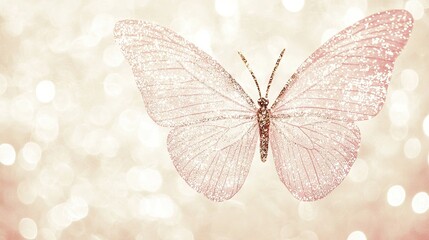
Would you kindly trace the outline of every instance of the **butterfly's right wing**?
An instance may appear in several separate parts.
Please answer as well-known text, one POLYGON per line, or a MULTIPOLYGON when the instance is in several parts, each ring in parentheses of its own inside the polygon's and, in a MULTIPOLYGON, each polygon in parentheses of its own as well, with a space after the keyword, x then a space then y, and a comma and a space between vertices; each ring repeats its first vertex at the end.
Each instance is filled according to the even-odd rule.
POLYGON ((283 89, 271 108, 272 118, 272 127, 270 127, 271 144, 276 167, 281 180, 297 199, 310 201, 322 198, 339 185, 348 173, 356 158, 360 140, 359 130, 354 122, 368 119, 376 115, 381 109, 385 101, 387 90, 395 61, 409 38, 413 25, 413 19, 410 13, 404 10, 392 10, 374 14, 361 20, 337 34, 315 51, 298 69, 283 89))
POLYGON ((208 55, 169 29, 147 22, 131 20, 125 20, 117 23, 114 32, 115 38, 132 68, 136 81, 144 100, 149 116, 157 123, 162 126, 173 127, 168 137, 168 150, 175 166, 181 176, 190 186, 210 199, 217 201, 222 201, 231 198, 241 187, 249 171, 255 149, 257 137, 256 116, 256 108, 253 102, 236 81, 214 60, 208 55))
POLYGON ((122 51, 132 68, 139 89, 143 97, 149 116, 157 123, 162 126, 171 127, 190 125, 203 122, 232 118, 245 118, 254 117, 256 110, 255 104, 236 81, 226 72, 224 68, 207 54, 199 49, 194 45, 167 28, 148 22, 133 20, 124 20, 118 22, 115 27, 114 34, 116 41, 120 46, 122 51))
POLYGON ((295 198, 304 201, 313 201, 324 197, 342 182, 344 178, 348 173, 356 158, 360 144, 360 132, 355 123, 317 117, 307 116, 290 118, 273 118, 270 127, 270 142, 277 172, 279 177, 295 198))

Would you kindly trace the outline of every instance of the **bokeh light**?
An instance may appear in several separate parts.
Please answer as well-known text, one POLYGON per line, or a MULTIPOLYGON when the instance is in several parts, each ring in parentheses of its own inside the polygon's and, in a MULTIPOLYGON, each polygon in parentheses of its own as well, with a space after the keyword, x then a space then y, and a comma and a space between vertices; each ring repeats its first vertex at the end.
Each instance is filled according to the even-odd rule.
POLYGON ((367 240, 366 235, 361 231, 353 231, 355 232, 351 232, 347 238, 347 240, 367 240))
POLYGON ((353 166, 353 167, 349 173, 349 178, 354 182, 364 182, 367 178, 369 173, 368 164, 363 160, 358 158, 355 162, 353 166))
POLYGON ((285 9, 291 12, 297 12, 301 11, 305 4, 305 0, 282 0, 282 3, 285 9))
POLYGON ((412 202, 412 208, 414 212, 418 214, 422 214, 429 210, 429 195, 425 192, 419 192, 413 197, 412 202))
POLYGON ((5 143, 4 144, 0 144, 0 163, 3 163, 1 164, 9 166, 15 163, 16 157, 16 153, 14 148, 12 145, 5 143))
POLYGON ((216 0, 215 3, 215 9, 218 14, 225 17, 231 17, 237 14, 238 8, 238 4, 236 0, 216 0))
POLYGON ((399 185, 395 185, 395 186, 390 187, 387 193, 387 201, 389 204, 390 205, 396 207, 402 205, 405 199, 406 195, 405 191, 403 187, 399 185))
POLYGON ((405 4, 405 9, 409 11, 413 16, 416 19, 414 20, 418 20, 422 18, 424 14, 424 10, 425 8, 419 0, 407 0, 405 4))
POLYGON ((36 223, 32 219, 28 218, 24 218, 20 220, 19 225, 19 231, 22 237, 26 239, 36 239, 38 231, 36 223))
POLYGON ((404 69, 401 73, 401 83, 404 88, 409 91, 412 91, 416 89, 419 83, 419 77, 417 73, 412 69, 404 69))
POLYGON ((365 16, 363 12, 360 8, 356 7, 352 7, 348 8, 345 14, 343 19, 344 25, 350 25, 357 21, 361 19, 365 16))
POLYGON ((39 101, 43 103, 47 103, 52 101, 54 99, 55 95, 55 86, 52 81, 47 80, 43 80, 37 84, 36 91, 36 96, 39 101))
POLYGON ((1 74, 0 75, 0 96, 4 93, 6 92, 7 88, 8 82, 5 76, 1 74))
POLYGON ((423 130, 426 136, 429 137, 429 115, 428 115, 424 118, 423 123, 423 130))
POLYGON ((419 139, 417 138, 410 138, 405 142, 404 149, 404 153, 407 158, 412 159, 418 157, 420 153, 421 149, 421 143, 419 139))

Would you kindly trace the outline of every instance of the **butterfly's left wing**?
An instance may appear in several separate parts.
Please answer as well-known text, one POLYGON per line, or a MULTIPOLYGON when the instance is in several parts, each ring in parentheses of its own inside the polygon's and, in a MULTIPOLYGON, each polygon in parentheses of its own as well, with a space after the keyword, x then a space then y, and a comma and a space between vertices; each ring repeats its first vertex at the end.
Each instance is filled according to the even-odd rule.
POLYGON ((372 15, 343 30, 324 44, 309 57, 298 69, 284 88, 272 106, 272 125, 270 129, 271 143, 274 158, 279 177, 297 199, 309 201, 322 198, 340 184, 349 171, 356 158, 360 140, 359 130, 353 121, 365 120, 374 116, 381 110, 386 97, 387 89, 396 59, 408 40, 413 24, 411 14, 404 10, 391 10, 372 15))
POLYGON ((116 23, 114 35, 132 69, 149 115, 159 125, 167 127, 173 127, 168 137, 168 151, 179 174, 190 186, 210 199, 217 201, 222 201, 230 198, 241 188, 248 173, 255 150, 257 135, 256 108, 253 102, 240 86, 223 67, 208 55, 197 47, 169 29, 149 22, 132 20, 124 20, 116 23))
POLYGON ((229 199, 237 193, 243 185, 249 171, 256 147, 258 136, 257 126, 253 120, 244 121, 228 119, 206 123, 174 128, 169 134, 167 143, 169 152, 176 168, 186 182, 197 191, 204 194, 208 198, 215 201, 223 201, 229 199))

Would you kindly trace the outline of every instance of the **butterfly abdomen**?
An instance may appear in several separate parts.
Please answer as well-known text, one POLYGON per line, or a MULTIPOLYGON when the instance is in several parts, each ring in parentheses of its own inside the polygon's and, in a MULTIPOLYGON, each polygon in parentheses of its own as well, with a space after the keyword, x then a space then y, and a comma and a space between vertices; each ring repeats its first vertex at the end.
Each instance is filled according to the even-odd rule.
POLYGON ((268 152, 269 137, 270 117, 270 111, 267 107, 268 103, 268 100, 264 99, 261 101, 262 97, 258 102, 260 106, 260 107, 257 112, 257 117, 259 129, 260 143, 260 151, 261 161, 264 162, 266 161, 268 152))

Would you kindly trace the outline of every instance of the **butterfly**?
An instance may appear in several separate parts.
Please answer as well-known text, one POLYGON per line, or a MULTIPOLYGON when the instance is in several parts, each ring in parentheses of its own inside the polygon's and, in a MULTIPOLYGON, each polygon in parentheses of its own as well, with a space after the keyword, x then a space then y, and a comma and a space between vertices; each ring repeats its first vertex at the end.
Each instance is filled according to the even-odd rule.
POLYGON ((269 107, 268 94, 273 78, 284 52, 282 51, 273 69, 264 97, 261 93, 258 82, 245 57, 239 53, 257 86, 259 97, 256 104, 226 70, 209 55, 171 30, 149 22, 134 20, 123 20, 116 23, 114 31, 115 40, 130 64, 149 116, 160 126, 172 128, 167 139, 168 151, 175 167, 182 178, 194 189, 214 201, 223 201, 231 198, 240 190, 248 174, 258 141, 261 160, 266 161, 270 145, 278 176, 295 198, 304 201, 313 201, 323 198, 341 183, 348 173, 357 157, 361 139, 359 129, 354 122, 369 119, 377 114, 384 104, 395 61, 409 38, 413 25, 413 19, 410 13, 404 10, 390 10, 370 15, 335 35, 306 59, 286 83, 273 104, 269 107))

